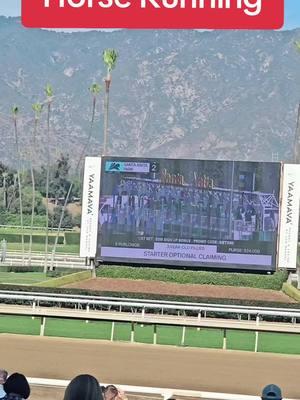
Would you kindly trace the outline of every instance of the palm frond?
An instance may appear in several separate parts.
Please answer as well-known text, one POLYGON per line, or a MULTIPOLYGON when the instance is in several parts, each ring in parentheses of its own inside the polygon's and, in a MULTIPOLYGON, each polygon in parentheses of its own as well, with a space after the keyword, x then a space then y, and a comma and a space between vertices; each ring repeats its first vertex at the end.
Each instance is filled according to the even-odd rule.
POLYGON ((296 50, 300 52, 300 40, 296 40, 294 43, 296 50))
POLYGON ((118 57, 118 53, 113 49, 105 49, 103 53, 103 61, 107 68, 110 73, 115 67, 117 62, 118 57))
POLYGON ((40 116, 41 112, 42 112, 43 106, 42 104, 38 102, 39 103, 36 103, 32 104, 32 108, 36 116, 40 116))
POLYGON ((12 107, 12 113, 15 118, 19 112, 19 107, 15 105, 12 107))
POLYGON ((97 95, 101 92, 102 88, 101 85, 100 85, 96 83, 92 84, 89 88, 89 90, 91 94, 96 96, 97 95))
POLYGON ((47 84, 45 88, 45 93, 47 97, 48 98, 53 97, 53 93, 54 94, 52 86, 49 84, 47 84))

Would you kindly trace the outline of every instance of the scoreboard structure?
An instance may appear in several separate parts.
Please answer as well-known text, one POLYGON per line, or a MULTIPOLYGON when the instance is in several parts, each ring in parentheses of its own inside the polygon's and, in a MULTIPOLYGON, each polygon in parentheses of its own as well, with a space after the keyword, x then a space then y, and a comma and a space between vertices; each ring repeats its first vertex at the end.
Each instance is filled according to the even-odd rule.
POLYGON ((147 159, 143 158, 111 157, 93 158, 87 157, 85 166, 80 253, 82 257, 88 257, 100 262, 196 268, 228 269, 232 270, 275 271, 277 267, 294 268, 297 245, 299 211, 299 166, 275 163, 204 160, 147 159))

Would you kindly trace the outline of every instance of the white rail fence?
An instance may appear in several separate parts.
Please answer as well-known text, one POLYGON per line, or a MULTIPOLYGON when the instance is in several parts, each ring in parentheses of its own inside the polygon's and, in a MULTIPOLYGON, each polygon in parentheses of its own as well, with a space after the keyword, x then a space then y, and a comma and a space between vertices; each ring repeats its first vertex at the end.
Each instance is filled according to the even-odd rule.
POLYGON ((265 316, 269 316, 290 319, 295 325, 300 317, 300 309, 265 308, 238 306, 233 305, 229 306, 214 304, 197 304, 191 305, 187 303, 162 303, 151 301, 142 301, 107 298, 97 299, 89 298, 69 297, 60 294, 50 295, 27 294, 25 293, 20 294, 16 292, 13 294, 4 293, 0 292, 0 301, 10 300, 28 302, 33 308, 42 306, 43 302, 51 306, 59 305, 61 307, 69 307, 72 305, 77 309, 90 311, 91 307, 104 307, 109 310, 116 309, 120 312, 130 309, 134 313, 140 312, 143 316, 148 310, 162 313, 167 312, 173 315, 180 313, 184 315, 189 312, 198 316, 198 318, 207 317, 207 312, 226 314, 235 314, 239 320, 242 315, 246 315, 249 321, 253 315, 256 320, 265 316))
MULTIPOLYGON (((124 304, 124 301, 137 304, 138 303, 142 306, 154 305, 152 304, 158 305, 164 309, 165 305, 172 306, 175 310, 177 306, 189 307, 190 306, 202 309, 204 308, 211 309, 215 308, 222 309, 226 312, 228 308, 233 308, 236 310, 251 310, 258 314, 263 316, 265 311, 281 312, 296 313, 300 313, 300 308, 265 307, 248 306, 207 303, 180 302, 178 301, 165 301, 162 304, 162 300, 153 300, 133 298, 128 298, 125 300, 121 297, 114 297, 91 295, 76 295, 76 300, 80 302, 81 300, 94 301, 111 301, 124 304)), ((37 292, 28 292, 5 290, 0 290, 0 295, 17 295, 32 296, 37 299, 44 298, 52 298, 56 299, 58 295, 57 293, 37 292)), ((64 294, 60 293, 58 298, 69 299, 74 299, 74 294, 64 294)))
POLYGON ((40 336, 45 334, 46 318, 74 319, 90 321, 111 321, 111 342, 114 338, 115 322, 122 322, 131 324, 130 342, 135 342, 135 324, 153 325, 153 344, 157 344, 157 326, 176 326, 182 328, 181 345, 185 346, 186 328, 196 328, 219 329, 223 331, 223 349, 227 350, 227 332, 233 330, 255 332, 254 352, 258 352, 259 332, 266 332, 300 334, 300 326, 297 321, 300 317, 300 310, 294 309, 282 309, 274 310, 235 306, 201 305, 193 305, 146 303, 139 301, 79 299, 75 298, 56 297, 27 294, 10 294, 0 293, 0 315, 23 315, 40 318, 40 336), (271 321, 262 323, 262 317, 271 317, 271 321), (275 318, 283 318, 285 322, 278 322, 275 318), (246 314, 247 320, 241 320, 246 314), (237 319, 233 319, 232 315, 236 315, 237 319), (23 305, 17 305, 18 300, 23 305), (287 318, 292 322, 286 322, 287 318))
MULTIPOLYGON (((169 399, 172 397, 176 398, 185 397, 189 397, 201 399, 214 400, 261 400, 261 397, 257 396, 246 395, 240 394, 233 394, 212 392, 198 391, 180 389, 164 388, 145 387, 135 386, 116 384, 114 383, 117 387, 121 389, 127 394, 132 394, 142 396, 146 394, 148 398, 150 394, 154 397, 161 396, 165 400, 169 399)), ((30 385, 37 386, 59 388, 66 388, 70 381, 68 380, 45 379, 41 378, 28 378, 30 385)), ((105 386, 108 384, 102 383, 101 385, 105 386)), ((286 398, 283 400, 295 400, 286 398)))

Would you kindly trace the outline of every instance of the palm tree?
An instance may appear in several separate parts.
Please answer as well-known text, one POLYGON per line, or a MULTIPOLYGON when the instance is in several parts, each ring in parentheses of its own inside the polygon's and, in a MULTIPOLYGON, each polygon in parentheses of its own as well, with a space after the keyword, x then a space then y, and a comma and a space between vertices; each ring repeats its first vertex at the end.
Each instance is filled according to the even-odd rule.
POLYGON ((50 164, 50 143, 49 145, 50 139, 50 123, 51 107, 53 99, 53 89, 51 85, 47 84, 45 88, 46 99, 47 107, 47 143, 46 147, 47 151, 47 157, 46 180, 46 226, 45 249, 45 257, 44 272, 47 272, 48 266, 48 249, 49 229, 49 211, 48 207, 49 199, 49 186, 50 164))
MULTIPOLYGON (((96 107, 97 101, 98 96, 102 89, 100 85, 95 83, 90 86, 89 90, 92 95, 92 111, 90 124, 89 133, 87 140, 83 147, 79 158, 77 163, 75 167, 75 171, 80 171, 80 166, 85 154, 89 144, 92 136, 95 118, 96 107)), ((70 184, 64 203, 61 214, 54 245, 52 252, 52 267, 53 265, 55 255, 62 223, 69 198, 71 194, 74 185, 74 181, 70 183, 70 184)))
POLYGON ((3 206, 6 211, 7 207, 7 185, 6 181, 8 176, 8 172, 3 171, 5 172, 2 173, 3 181, 3 189, 4 191, 3 196, 4 194, 3 201, 3 206))
POLYGON ((22 192, 21 178, 20 169, 20 152, 19 143, 18 126, 17 121, 18 119, 19 109, 17 106, 13 106, 12 109, 12 113, 14 125, 15 141, 17 157, 17 178, 18 182, 19 200, 20 218, 21 232, 22 254, 22 261, 24 264, 24 255, 25 251, 24 246, 24 242, 23 221, 23 213, 22 192))
POLYGON ((103 155, 107 155, 108 135, 108 131, 109 109, 109 101, 110 89, 112 78, 111 74, 116 65, 118 57, 118 53, 113 49, 106 49, 103 53, 103 61, 105 65, 107 70, 107 74, 105 80, 105 88, 104 111, 104 136, 103 151, 103 155))
POLYGON ((31 106, 34 112, 34 121, 33 142, 33 146, 31 147, 30 158, 30 167, 32 186, 32 196, 31 217, 30 235, 29 246, 29 253, 28 264, 31 265, 32 247, 32 243, 33 227, 35 211, 35 181, 33 163, 33 158, 34 158, 32 150, 32 148, 34 152, 36 149, 36 139, 38 128, 38 124, 42 110, 43 105, 39 103, 35 103, 31 106))

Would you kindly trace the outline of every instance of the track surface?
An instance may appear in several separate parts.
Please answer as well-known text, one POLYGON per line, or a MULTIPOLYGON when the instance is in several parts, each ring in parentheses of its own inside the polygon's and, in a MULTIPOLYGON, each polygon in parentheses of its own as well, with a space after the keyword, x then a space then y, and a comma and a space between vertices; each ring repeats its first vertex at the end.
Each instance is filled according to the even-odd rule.
POLYGON ((299 375, 300 356, 290 356, 269 354, 187 348, 121 343, 114 343, 92 340, 65 339, 1 334, 0 338, 1 342, 1 368, 6 368, 11 373, 17 370, 31 377, 70 379, 80 373, 90 373, 96 376, 100 382, 144 386, 176 388, 217 392, 259 395, 263 387, 269 383, 275 383, 281 386, 284 397, 295 398, 300 398, 299 375))

